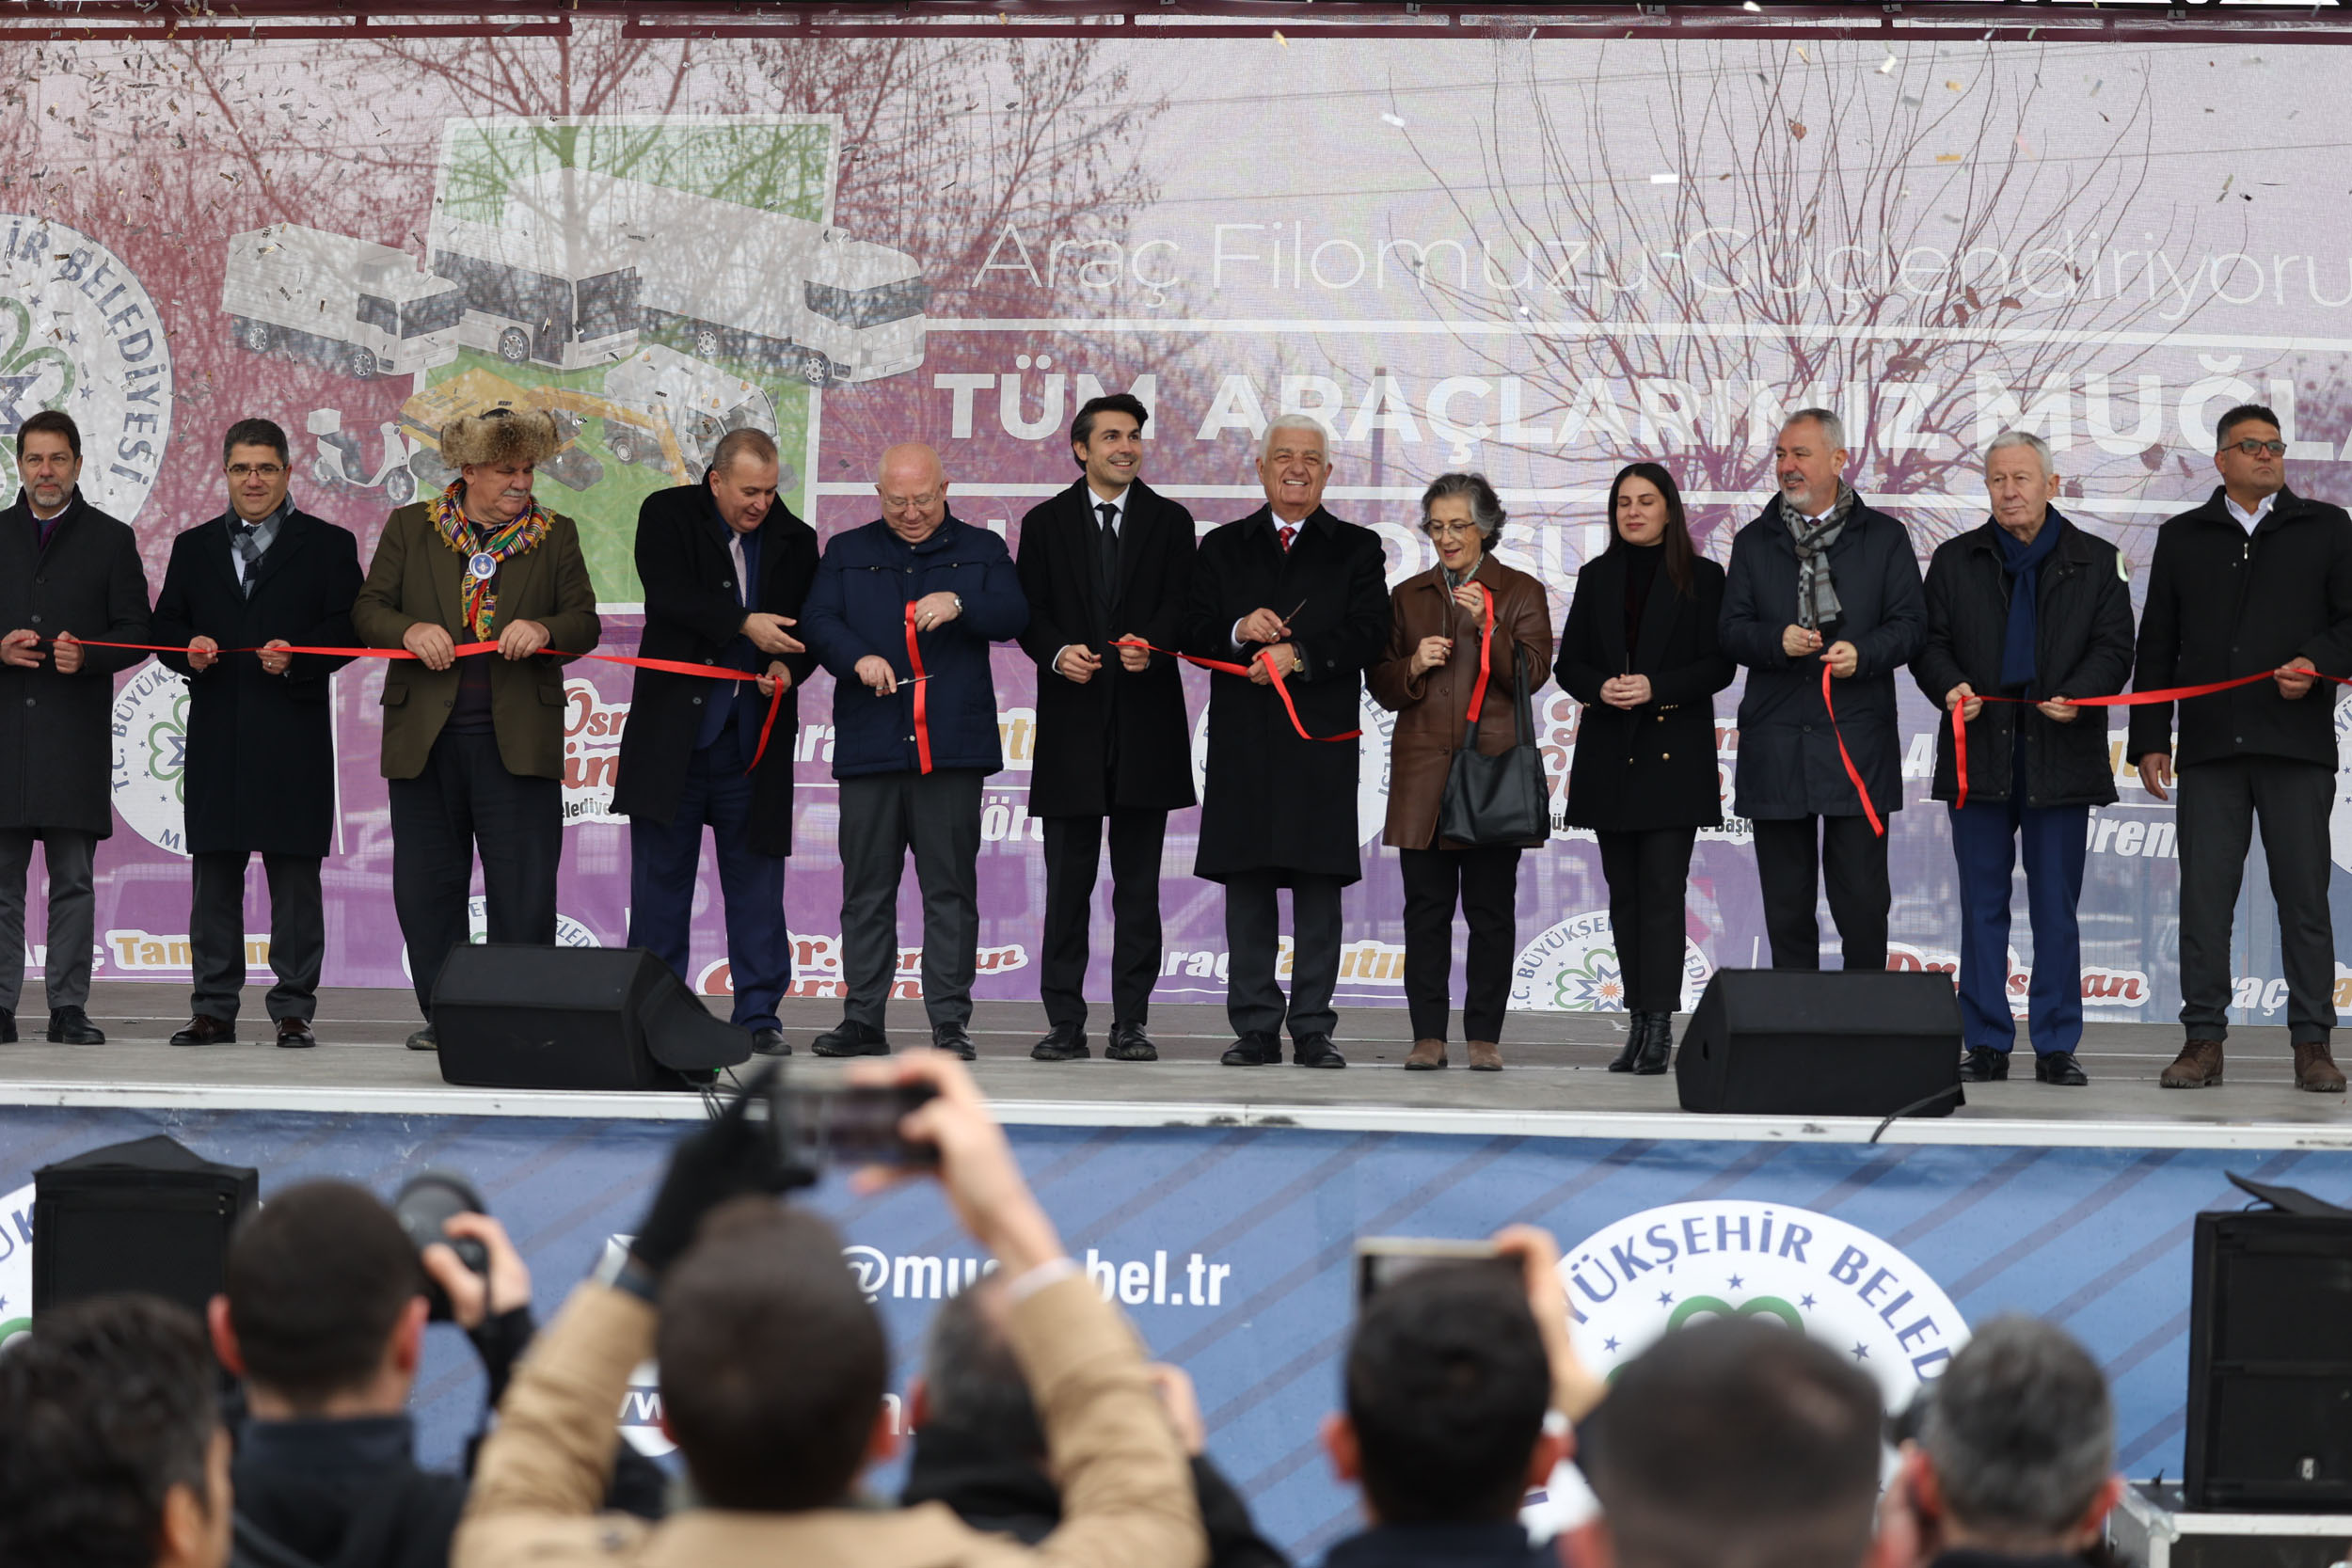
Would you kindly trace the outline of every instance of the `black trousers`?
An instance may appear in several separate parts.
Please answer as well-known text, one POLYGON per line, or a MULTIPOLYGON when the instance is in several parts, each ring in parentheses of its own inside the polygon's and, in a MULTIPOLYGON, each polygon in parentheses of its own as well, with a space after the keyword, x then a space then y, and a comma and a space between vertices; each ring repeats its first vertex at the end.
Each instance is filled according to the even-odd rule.
MULTIPOLYGON (((253 851, 232 850, 192 854, 191 944, 193 1012, 234 1023, 247 973, 244 911, 247 866, 253 851)), ((266 995, 267 1016, 273 1020, 314 1018, 325 944, 320 858, 269 853, 262 855, 270 895, 269 964, 278 983, 266 995)))
MULTIPOLYGON (((1083 990, 1089 954, 1089 928, 1105 819, 1093 816, 1055 816, 1042 819, 1046 885, 1040 995, 1050 1027, 1083 1026, 1089 1015, 1083 990)), ((1113 892, 1112 1000, 1113 1026, 1144 1024, 1162 957, 1159 872, 1168 813, 1163 810, 1115 809, 1107 818, 1113 892)))
POLYGON ((1874 834, 1866 817, 1854 816, 1754 820, 1754 848, 1774 969, 1820 969, 1820 940, 1816 911, 1819 887, 1825 881, 1829 907, 1842 943, 1844 970, 1883 970, 1886 960, 1890 891, 1886 838, 1874 834))
POLYGON ((514 776, 501 758, 494 733, 443 733, 436 742, 421 773, 414 779, 387 781, 393 841, 393 895, 419 1005, 428 1020, 439 970, 451 950, 469 940, 469 894, 477 849, 485 883, 487 942, 549 945, 555 941, 557 876, 562 847, 561 784, 557 779, 514 776))
POLYGON ((2257 816, 2278 915, 2291 1040, 2297 1043, 2326 1042, 2336 1020, 2332 997, 2335 976, 2328 890, 2331 871, 2329 820, 2334 797, 2335 772, 2326 765, 2277 757, 2248 756, 2197 764, 2179 769, 2177 809, 2180 893, 2181 1018, 2188 1038, 2224 1040, 2232 995, 2231 951, 2233 912, 2257 816))
POLYGON ((1685 897, 1696 827, 1686 826, 1644 831, 1597 832, 1602 870, 1609 889, 1612 927, 1629 1011, 1674 1013, 1681 1006, 1683 959, 1687 942, 1685 897))
POLYGON ((1453 926, 1457 901, 1468 930, 1463 1031, 1466 1040, 1499 1042, 1508 1003, 1511 967, 1516 958, 1516 879, 1521 849, 1506 846, 1460 849, 1400 849, 1406 942, 1404 983, 1415 1038, 1446 1039, 1450 1011, 1453 926))
POLYGON ((1268 870, 1230 874, 1225 882, 1226 927, 1229 947, 1229 1021, 1236 1035, 1280 1036, 1286 1022, 1293 1039, 1336 1031, 1336 1015, 1330 1004, 1337 979, 1341 944, 1343 879, 1335 876, 1268 870), (1294 925, 1292 984, 1287 1000, 1278 981, 1279 936, 1278 887, 1286 881, 1292 886, 1294 925))
POLYGON ((947 1023, 969 1025, 978 932, 977 877, 984 775, 977 769, 938 769, 927 775, 908 770, 842 779, 837 843, 843 879, 842 937, 846 1019, 881 1030, 898 965, 898 895, 906 859, 911 849, 922 899, 921 985, 927 1018, 934 1029, 947 1023))

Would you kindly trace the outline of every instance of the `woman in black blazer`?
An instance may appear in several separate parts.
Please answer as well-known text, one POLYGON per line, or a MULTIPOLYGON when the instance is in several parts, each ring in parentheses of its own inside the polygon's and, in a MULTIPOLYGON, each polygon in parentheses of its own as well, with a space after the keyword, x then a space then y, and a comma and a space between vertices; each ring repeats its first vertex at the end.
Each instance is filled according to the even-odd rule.
POLYGON ((1716 642, 1725 577, 1722 566, 1696 554, 1677 487, 1665 467, 1647 462, 1629 465, 1615 477, 1608 501, 1613 531, 1608 548, 1580 575, 1560 642, 1554 672, 1560 686, 1583 705, 1570 775, 1565 820, 1596 831, 1610 893, 1611 919, 1631 1021, 1628 1041, 1609 1070, 1653 1074, 1665 1072, 1672 1048, 1671 1018, 1678 1003, 1685 942, 1684 895, 1696 830, 1722 823, 1712 696, 1730 683, 1736 667, 1716 642))

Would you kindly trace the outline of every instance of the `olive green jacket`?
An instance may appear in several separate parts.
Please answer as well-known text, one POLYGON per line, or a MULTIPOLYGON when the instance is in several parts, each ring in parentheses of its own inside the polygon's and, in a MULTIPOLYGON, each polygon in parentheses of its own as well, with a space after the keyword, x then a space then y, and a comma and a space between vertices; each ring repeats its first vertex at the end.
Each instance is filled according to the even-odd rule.
MULTIPOLYGON (((501 758, 510 773, 559 779, 563 772, 564 662, 595 647, 601 637, 595 593, 573 521, 552 513, 552 530, 536 548, 502 562, 498 580, 498 624, 527 618, 546 626, 551 652, 517 661, 490 657, 493 721, 501 758)), ((459 644, 472 640, 464 623, 461 586, 464 560, 434 532, 425 502, 394 510, 386 524, 351 617, 362 641, 374 647, 400 648, 406 630, 421 622, 441 626, 459 644)), ((456 668, 429 672, 420 660, 390 660, 384 683, 381 774, 389 780, 419 777, 453 707, 460 678, 456 668)))

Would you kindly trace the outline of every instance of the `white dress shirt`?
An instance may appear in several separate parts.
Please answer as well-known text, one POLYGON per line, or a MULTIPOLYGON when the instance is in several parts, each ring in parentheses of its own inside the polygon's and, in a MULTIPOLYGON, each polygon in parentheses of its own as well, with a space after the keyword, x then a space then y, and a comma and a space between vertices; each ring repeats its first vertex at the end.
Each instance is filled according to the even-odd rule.
MULTIPOLYGON (((1087 488, 1087 503, 1094 528, 1098 530, 1105 523, 1101 509, 1105 505, 1114 509, 1106 522, 1114 538, 1120 538, 1126 502, 1126 492, 1123 488, 1119 496, 1107 499, 1101 496, 1089 484, 1087 488)), ((1061 655, 1076 644, 1066 644, 1057 650, 1053 665, 1057 673, 1061 655)), ((1099 547, 1099 532, 1089 535, 1099 547)))
POLYGON ((2224 494, 2225 506, 2229 514, 2241 527, 2249 538, 2272 508, 2277 497, 2276 491, 2265 496, 2250 514, 2240 507, 2225 489, 2224 494))

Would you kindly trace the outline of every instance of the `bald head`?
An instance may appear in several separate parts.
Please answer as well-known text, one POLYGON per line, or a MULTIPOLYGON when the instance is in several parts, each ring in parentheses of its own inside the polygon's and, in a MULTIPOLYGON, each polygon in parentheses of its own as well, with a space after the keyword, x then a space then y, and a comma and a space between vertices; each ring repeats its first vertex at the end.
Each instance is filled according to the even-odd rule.
POLYGON ((884 451, 878 467, 876 487, 886 525, 898 536, 912 544, 920 541, 937 530, 946 515, 946 482, 939 454, 927 444, 911 442, 892 446, 884 451))

